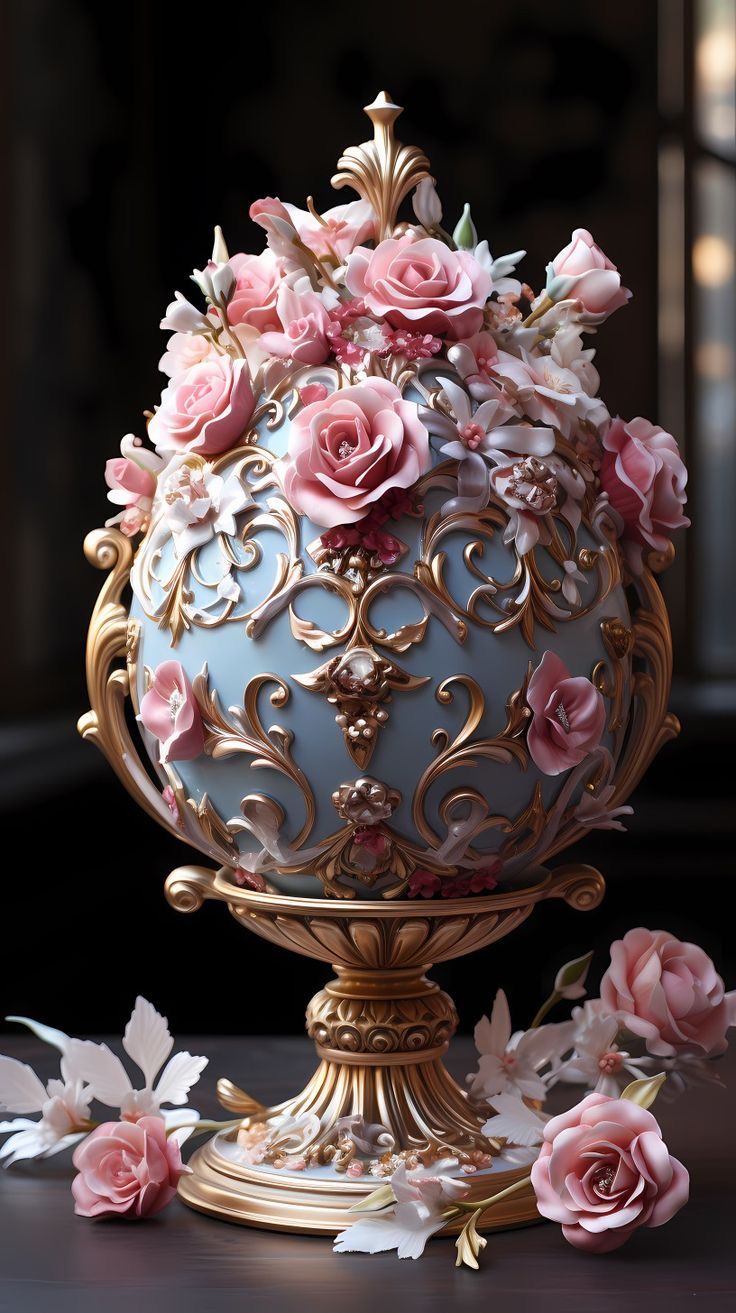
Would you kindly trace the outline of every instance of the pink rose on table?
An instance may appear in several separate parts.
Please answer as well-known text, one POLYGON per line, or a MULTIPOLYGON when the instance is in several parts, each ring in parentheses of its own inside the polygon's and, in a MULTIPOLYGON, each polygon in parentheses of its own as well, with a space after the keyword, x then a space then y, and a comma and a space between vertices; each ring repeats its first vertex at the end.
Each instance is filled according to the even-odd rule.
POLYGON ((223 355, 209 357, 173 379, 163 392, 160 404, 149 424, 149 436, 158 450, 186 451, 204 455, 216 455, 233 447, 242 436, 256 406, 248 366, 245 360, 223 355))
POLYGON ((586 229, 576 229, 573 233, 570 243, 557 254, 552 262, 553 274, 575 280, 565 294, 582 302, 585 311, 596 320, 604 319, 631 298, 631 292, 621 286, 621 278, 615 266, 595 242, 591 234, 586 229))
POLYGON ((451 251, 443 242, 433 238, 414 240, 408 235, 399 238, 383 240, 374 250, 358 247, 349 258, 345 283, 353 295, 364 300, 370 314, 387 320, 393 328, 404 327, 431 334, 444 334, 456 339, 470 336, 480 329, 483 318, 483 309, 492 291, 492 278, 468 251, 451 251))
POLYGON ((179 662, 171 660, 162 663, 155 669, 151 686, 141 701, 140 718, 145 728, 159 740, 161 764, 172 761, 195 759, 204 751, 203 726, 198 704, 188 677, 179 662))
POLYGON ((659 1056, 673 1056, 684 1051, 704 1056, 717 1056, 727 1049, 726 1031, 736 1020, 736 991, 726 995, 723 981, 706 953, 697 945, 681 941, 667 932, 636 928, 611 945, 611 963, 601 982, 601 999, 606 1011, 618 1013, 627 1029, 643 1038, 649 1051, 659 1056))
POLYGON ((182 1163, 180 1147, 175 1139, 167 1138, 163 1118, 147 1116, 136 1122, 109 1122, 101 1124, 79 1145, 73 1156, 73 1163, 78 1172, 72 1184, 76 1215, 90 1218, 121 1216, 136 1219, 153 1216, 167 1206, 175 1196, 180 1177, 191 1170, 182 1163))
POLYGON ((589 679, 582 677, 572 677, 560 657, 548 650, 530 679, 527 690, 527 702, 533 713, 527 736, 529 752, 536 765, 547 775, 556 775, 580 763, 600 742, 605 727, 605 708, 602 696, 589 679))
POLYGON ((604 454, 600 471, 601 484, 611 504, 624 520, 624 545, 634 569, 640 565, 642 547, 647 546, 659 551, 665 550, 675 529, 689 525, 690 521, 683 513, 686 496, 687 471, 674 438, 661 428, 640 417, 626 422, 616 417, 603 437, 604 454))
POLYGON ((282 326, 277 313, 277 297, 282 278, 282 273, 277 260, 271 250, 267 249, 258 255, 239 253, 232 256, 229 261, 230 267, 235 275, 235 287, 227 308, 228 321, 232 326, 246 325, 260 333, 270 330, 278 330, 282 326))
POLYGON ((431 460, 428 433, 413 403, 403 400, 397 387, 385 379, 372 379, 367 383, 341 389, 304 408, 295 418, 290 429, 288 454, 279 460, 275 467, 286 496, 295 509, 326 528, 358 522, 389 489, 410 487, 428 469, 431 460))
POLYGON ((569 1111, 552 1119, 546 1124, 541 1151, 530 1172, 540 1214, 561 1224, 565 1238, 576 1247, 592 1252, 606 1252, 620 1247, 639 1226, 656 1227, 668 1222, 687 1201, 689 1192, 689 1174, 683 1165, 669 1154, 654 1115, 631 1100, 592 1093, 569 1111))

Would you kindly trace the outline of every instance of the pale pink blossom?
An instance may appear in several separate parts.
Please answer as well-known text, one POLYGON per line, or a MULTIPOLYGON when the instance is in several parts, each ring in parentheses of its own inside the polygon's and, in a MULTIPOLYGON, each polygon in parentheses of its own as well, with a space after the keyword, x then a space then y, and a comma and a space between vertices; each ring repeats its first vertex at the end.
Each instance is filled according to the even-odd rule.
POLYGON ((565 297, 573 297, 582 303, 583 309, 589 322, 599 323, 631 298, 631 292, 621 286, 621 278, 615 266, 596 243, 590 233, 584 229, 575 229, 569 243, 556 255, 551 263, 551 270, 556 278, 568 279, 564 293, 565 297))
POLYGON ((321 526, 330 527, 359 521, 388 490, 410 488, 431 464, 427 429, 420 419, 416 405, 403 399, 398 388, 386 380, 377 378, 356 386, 344 388, 302 409, 291 422, 288 453, 274 466, 287 497, 294 508, 321 526))
POLYGON ((160 404, 149 424, 149 436, 159 451, 184 451, 204 455, 218 454, 232 448, 242 437, 256 406, 248 366, 244 359, 234 359, 228 355, 209 357, 172 380, 164 390, 160 404))
POLYGON ((169 785, 164 788, 162 793, 162 797, 170 812, 175 825, 182 829, 182 823, 174 789, 169 785))
POLYGON ((154 671, 151 685, 140 703, 140 718, 145 728, 160 741, 160 763, 194 759, 204 751, 204 732, 200 710, 189 679, 180 663, 172 659, 158 665, 154 671))
POLYGON ((599 428, 608 421, 608 412, 602 401, 585 390, 584 383, 593 380, 557 361, 553 354, 533 355, 522 348, 519 358, 501 350, 493 369, 493 377, 502 382, 505 395, 530 419, 559 429, 565 437, 570 437, 580 420, 599 428))
POLYGON ((689 526, 690 521, 683 513, 686 496, 687 471, 674 438, 660 427, 640 417, 627 422, 616 417, 603 437, 604 454, 600 471, 601 486, 624 523, 623 544, 632 568, 641 569, 642 547, 648 547, 660 552, 666 549, 676 528, 689 526))
POLYGON ((277 298, 283 274, 278 261, 272 251, 268 249, 257 255, 241 253, 230 256, 230 267, 235 276, 235 286, 227 307, 228 324, 235 326, 246 325, 260 333, 283 328, 277 310, 277 298))
POLYGON ((119 523, 122 532, 131 537, 147 525, 150 515, 157 482, 156 476, 163 466, 163 461, 160 456, 143 447, 140 439, 128 434, 121 440, 121 456, 107 461, 105 468, 105 480, 109 489, 108 498, 113 504, 124 508, 120 513, 106 521, 106 528, 119 523))
POLYGON ((604 731, 606 715, 602 695, 587 677, 573 677, 561 659, 553 652, 547 651, 532 675, 527 688, 527 702, 533 713, 527 734, 527 743, 532 760, 545 775, 556 775, 579 764, 600 742, 604 731))
POLYGON ((178 1179, 191 1170, 182 1163, 180 1146, 176 1138, 167 1136, 163 1120, 146 1116, 135 1123, 107 1122, 97 1127, 75 1151, 73 1161, 78 1173, 72 1184, 76 1215, 90 1218, 121 1216, 136 1219, 156 1215, 176 1196, 178 1179))
POLYGON ((335 206, 322 212, 318 219, 309 211, 304 211, 289 203, 284 203, 284 208, 304 244, 320 259, 328 259, 341 266, 355 247, 375 237, 375 218, 370 203, 360 200, 335 206))
POLYGON ((594 1092, 569 1111, 548 1121, 540 1153, 530 1172, 540 1214, 562 1225, 563 1234, 570 1243, 589 1252, 607 1252, 621 1246, 638 1226, 656 1227, 668 1221, 688 1200, 689 1178, 684 1166, 670 1155, 662 1139, 661 1130, 653 1114, 629 1099, 610 1098, 594 1092))
POLYGON ((666 931, 651 931, 641 927, 632 930, 611 945, 611 962, 601 982, 601 1000, 609 1011, 619 1013, 626 1028, 643 1039, 650 1053, 667 1057, 682 1053, 713 1056, 723 1053, 727 1047, 726 1031, 736 1022, 736 991, 726 994, 723 981, 709 956, 696 944, 681 941, 666 931))
POLYGON ((422 332, 460 338, 478 331, 481 326, 484 306, 493 289, 491 277, 468 251, 452 251, 442 242, 433 238, 416 238, 410 233, 398 239, 385 239, 373 250, 358 247, 349 258, 345 282, 353 295, 363 298, 370 313, 387 320, 393 328, 403 327, 422 332))

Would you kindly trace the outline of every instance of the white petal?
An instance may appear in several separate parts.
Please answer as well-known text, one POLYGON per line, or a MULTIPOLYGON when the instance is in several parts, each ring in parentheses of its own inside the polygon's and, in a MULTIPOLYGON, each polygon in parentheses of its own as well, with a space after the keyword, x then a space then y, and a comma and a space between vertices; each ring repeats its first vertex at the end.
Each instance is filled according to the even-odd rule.
POLYGON ((445 377, 438 379, 451 405, 459 426, 465 426, 471 420, 471 403, 467 393, 455 383, 449 379, 445 377))
POLYGON ((492 1098, 492 1103, 497 1112, 496 1116, 490 1118, 482 1128, 483 1134, 493 1137, 503 1137, 517 1145, 532 1146, 542 1143, 544 1128, 547 1118, 541 1118, 537 1112, 527 1106, 521 1099, 509 1094, 498 1094, 492 1098))
POLYGON ((21 1113, 41 1111, 47 1096, 45 1087, 30 1066, 10 1057, 0 1054, 0 1110, 21 1113))
POLYGON ((200 1113, 196 1109, 189 1107, 184 1108, 178 1108, 161 1110, 160 1115, 163 1119, 167 1132, 177 1130, 181 1128, 192 1128, 200 1119, 200 1113))
POLYGON ((505 1051, 511 1035, 511 1021, 507 998, 503 990, 499 989, 496 994, 492 1011, 490 1026, 490 1047, 484 1051, 495 1054, 502 1055, 505 1051))
POLYGON ((0 1159, 5 1167, 9 1166, 14 1162, 42 1156, 46 1148, 46 1142, 42 1132, 35 1128, 41 1123, 33 1123, 34 1129, 24 1129, 11 1136, 0 1149, 0 1159))
POLYGON ((154 1092, 159 1103, 183 1104, 186 1100, 189 1090, 197 1081, 201 1073, 208 1063, 208 1058, 201 1056, 193 1056, 185 1051, 174 1055, 164 1068, 154 1092))
POLYGON ((124 1098, 132 1089, 131 1082, 119 1058, 104 1044, 73 1039, 70 1047, 69 1057, 80 1077, 89 1083, 91 1096, 112 1107, 120 1107, 124 1098))
POLYGON ((528 1166, 535 1161, 538 1156, 539 1151, 537 1146, 526 1146, 522 1147, 512 1146, 505 1146, 499 1156, 499 1161, 506 1163, 512 1166, 524 1167, 528 1166))
POLYGON ((143 996, 138 996, 131 1016, 127 1024, 123 1040, 123 1047, 128 1054, 138 1065, 144 1074, 146 1087, 152 1087, 157 1074, 173 1048, 173 1040, 168 1027, 168 1021, 143 996))

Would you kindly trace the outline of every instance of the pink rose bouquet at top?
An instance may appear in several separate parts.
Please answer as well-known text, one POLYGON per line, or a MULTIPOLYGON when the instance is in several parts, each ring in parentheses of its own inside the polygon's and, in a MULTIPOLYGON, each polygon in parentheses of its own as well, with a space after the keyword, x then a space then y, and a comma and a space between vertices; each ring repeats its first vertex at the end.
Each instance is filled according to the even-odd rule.
MULTIPOLYGON (((548 264, 545 285, 538 293, 512 275, 524 251, 494 259, 476 233, 468 206, 451 236, 442 228, 442 207, 431 179, 424 177, 413 194, 414 218, 383 234, 365 199, 318 211, 310 199, 306 210, 272 196, 253 202, 249 215, 267 239, 261 251, 230 254, 218 227, 210 260, 191 276, 205 303, 200 307, 178 292, 161 323, 171 334, 160 365, 169 380, 147 426, 152 446, 107 463, 110 499, 124 508, 116 520, 130 537, 145 532, 165 506, 172 463, 184 457, 192 466, 237 449, 248 437, 261 400, 290 395, 288 449, 274 466, 286 499, 320 529, 326 550, 334 549, 335 535, 350 535, 351 544, 376 552, 371 539, 391 498, 402 493, 406 512, 415 508, 417 486, 432 464, 444 459, 449 496, 443 514, 497 507, 508 517, 507 537, 520 556, 554 540, 553 514, 561 514, 575 530, 584 513, 606 517, 611 538, 619 537, 628 570, 637 573, 647 552, 665 553, 672 533, 688 522, 683 512, 687 475, 674 438, 645 419, 612 419, 598 393, 599 379, 585 338, 631 298, 617 269, 588 231, 581 228, 548 264), (431 408, 404 388, 408 369, 431 370, 440 390, 431 408), (322 380, 300 377, 326 363, 339 367, 339 391, 329 394, 322 380)), ((564 599, 578 605, 574 562, 565 562, 564 599)))

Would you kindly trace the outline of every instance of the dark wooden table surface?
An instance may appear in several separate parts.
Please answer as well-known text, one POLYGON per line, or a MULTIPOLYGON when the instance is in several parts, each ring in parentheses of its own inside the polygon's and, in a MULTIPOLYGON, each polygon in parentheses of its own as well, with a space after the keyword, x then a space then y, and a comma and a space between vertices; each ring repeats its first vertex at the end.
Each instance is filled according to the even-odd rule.
MULTIPOLYGON (((120 1222, 94 1223, 74 1217, 69 1186, 73 1171, 68 1154, 34 1165, 22 1165, 0 1174, 0 1313, 209 1313, 327 1309, 436 1310, 452 1307, 496 1313, 598 1313, 736 1309, 734 1224, 736 1048, 718 1064, 729 1090, 707 1087, 690 1091, 675 1103, 657 1107, 670 1149, 688 1165, 692 1179, 690 1204, 662 1229, 639 1232, 621 1252, 599 1257, 583 1255, 568 1246, 554 1223, 490 1236, 479 1273, 455 1269, 452 1241, 435 1239, 418 1262, 400 1261, 393 1255, 334 1255, 329 1239, 289 1236, 233 1226, 197 1215, 176 1201, 159 1218, 137 1225, 120 1222)), ((315 1065, 307 1039, 189 1039, 180 1044, 212 1057, 193 1101, 205 1115, 218 1115, 213 1095, 216 1076, 227 1075, 257 1096, 272 1102, 296 1091, 315 1065)), ((32 1038, 2 1036, 0 1050, 33 1063, 42 1074, 52 1074, 46 1050, 32 1038)), ((448 1065, 461 1076, 473 1065, 470 1041, 457 1039, 448 1065)))

